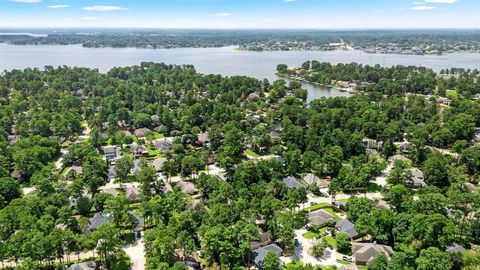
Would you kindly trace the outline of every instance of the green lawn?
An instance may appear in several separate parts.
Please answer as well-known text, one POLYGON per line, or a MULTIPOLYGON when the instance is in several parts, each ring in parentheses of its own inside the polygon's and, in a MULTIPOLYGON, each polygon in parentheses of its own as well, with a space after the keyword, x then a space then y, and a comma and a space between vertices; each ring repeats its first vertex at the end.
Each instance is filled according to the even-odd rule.
POLYGON ((313 239, 317 237, 317 234, 311 231, 308 231, 301 236, 305 237, 307 239, 313 239))
POLYGON ((310 212, 330 206, 330 204, 326 203, 321 203, 314 205, 304 208, 305 211, 310 212))
POLYGON ((449 98, 454 99, 458 97, 458 94, 456 90, 448 89, 450 90, 446 90, 446 97, 449 98))
POLYGON ((253 151, 254 150, 248 149, 245 151, 245 154, 251 157, 256 158, 260 157, 260 155, 253 151))
POLYGON ((334 248, 335 250, 336 248, 336 242, 335 238, 331 237, 333 236, 328 235, 326 236, 325 237, 325 238, 328 244, 334 248))

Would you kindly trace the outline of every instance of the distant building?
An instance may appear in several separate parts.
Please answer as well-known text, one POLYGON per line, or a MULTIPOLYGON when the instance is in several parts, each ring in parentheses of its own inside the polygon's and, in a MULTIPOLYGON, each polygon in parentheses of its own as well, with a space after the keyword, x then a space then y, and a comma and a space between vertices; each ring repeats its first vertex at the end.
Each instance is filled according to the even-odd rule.
POLYGON ((399 147, 401 152, 405 154, 410 153, 412 151, 413 145, 409 142, 402 142, 399 147))
POLYGON ((139 129, 134 130, 134 135, 139 139, 145 138, 148 132, 150 132, 150 129, 146 128, 137 128, 139 129))
POLYGON ((171 150, 173 145, 172 144, 171 142, 165 139, 160 139, 152 141, 152 145, 157 149, 161 152, 159 153, 164 153, 171 150))
POLYGON ((446 251, 450 254, 454 254, 458 252, 462 252, 467 250, 463 247, 458 245, 453 245, 448 247, 447 247, 446 251))
POLYGON ((197 135, 197 143, 200 145, 204 146, 208 146, 210 143, 210 139, 207 133, 201 133, 197 135))
POLYGON ((411 160, 402 155, 394 155, 390 157, 389 156, 388 161, 389 163, 393 163, 398 160, 406 161, 407 162, 411 160))
POLYGON ((193 183, 184 181, 179 181, 176 183, 176 187, 180 188, 180 190, 184 193, 188 195, 193 195, 198 193, 198 191, 195 187, 193 183))
POLYGON ((133 186, 131 186, 126 188, 125 194, 128 199, 132 201, 136 201, 140 200, 141 196, 141 192, 139 187, 133 186))
POLYGON ((134 165, 135 166, 131 169, 131 173, 135 175, 139 175, 142 169, 141 166, 142 168, 141 160, 139 159, 137 159, 133 161, 134 165))
POLYGON ((165 158, 157 158, 155 159, 151 162, 151 163, 153 167, 154 167, 157 172, 160 172, 162 169, 164 162, 168 160, 165 158))
POLYGON ((278 257, 282 255, 283 250, 277 245, 275 244, 271 244, 254 250, 252 252, 253 264, 260 269, 263 269, 262 265, 264 260, 266 256, 269 252, 274 252, 278 257))
POLYGON ((20 140, 20 135, 8 135, 7 138, 8 142, 12 145, 13 145, 19 142, 20 140))
POLYGON ((305 188, 305 185, 299 182, 294 178, 289 176, 289 177, 284 178, 282 181, 289 189, 298 189, 305 188))
POLYGON ((420 188, 426 186, 426 184, 424 180, 424 175, 422 171, 420 169, 416 168, 415 168, 410 169, 410 170, 412 174, 411 181, 409 182, 409 186, 413 188, 420 188))
POLYGON ((109 146, 105 146, 102 148, 104 152, 105 156, 107 160, 113 160, 119 157, 120 156, 120 152, 117 146, 111 145, 109 146))
POLYGON ((135 142, 133 142, 130 146, 131 151, 134 156, 137 157, 144 157, 149 155, 148 150, 144 145, 140 145, 135 142))
POLYGON ((366 265, 374 258, 379 254, 384 253, 389 259, 393 255, 393 251, 392 247, 386 245, 382 245, 374 243, 354 243, 352 246, 353 254, 356 264, 361 265, 366 265))

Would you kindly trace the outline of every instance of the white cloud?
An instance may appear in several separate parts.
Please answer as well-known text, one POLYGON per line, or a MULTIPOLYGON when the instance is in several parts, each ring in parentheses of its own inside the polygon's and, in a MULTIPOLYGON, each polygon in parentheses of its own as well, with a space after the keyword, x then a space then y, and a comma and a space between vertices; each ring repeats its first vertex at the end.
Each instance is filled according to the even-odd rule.
POLYGON ((425 2, 415 2, 412 4, 417 5, 425 5, 425 2))
POLYGON ((283 0, 283 3, 289 3, 294 2, 297 0, 283 0))
POLYGON ((26 3, 38 3, 42 1, 40 0, 8 0, 11 2, 26 3))
POLYGON ((82 20, 91 20, 89 21, 94 20, 98 20, 98 17, 81 17, 82 20))
POLYGON ((128 10, 127 8, 118 6, 109 6, 98 5, 94 6, 89 6, 81 8, 84 10, 91 11, 111 11, 124 10, 128 10))
POLYGON ((373 13, 378 13, 376 14, 380 13, 383 13, 383 10, 374 10, 373 13))
POLYGON ((432 10, 436 8, 437 7, 431 6, 416 6, 409 9, 419 11, 429 10, 432 10))
POLYGON ((62 8, 67 8, 71 6, 69 5, 50 5, 49 8, 55 8, 53 9, 62 8))
POLYGON ((438 3, 453 4, 459 1, 457 0, 425 0, 426 3, 438 3))
POLYGON ((227 17, 233 15, 230 13, 224 12, 226 13, 219 13, 213 14, 213 16, 218 17, 227 17))

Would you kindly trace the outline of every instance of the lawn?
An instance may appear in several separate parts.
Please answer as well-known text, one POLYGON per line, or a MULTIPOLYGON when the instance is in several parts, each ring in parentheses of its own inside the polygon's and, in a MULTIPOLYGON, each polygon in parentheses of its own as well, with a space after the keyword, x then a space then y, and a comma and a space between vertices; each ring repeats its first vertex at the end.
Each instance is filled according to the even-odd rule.
POLYGON ((313 239, 317 237, 317 234, 311 231, 308 231, 301 236, 305 237, 307 239, 313 239))
POLYGON ((253 151, 254 150, 248 149, 245 151, 245 154, 251 157, 256 158, 260 157, 260 155, 253 151))
POLYGON ((454 99, 458 97, 458 94, 456 90, 448 89, 450 90, 446 90, 446 97, 452 99, 454 99))
POLYGON ((320 209, 331 206, 330 204, 326 203, 320 203, 318 204, 317 204, 304 208, 305 211, 310 212, 320 209))
POLYGON ((324 237, 326 238, 325 239, 330 246, 332 246, 336 251, 336 242, 335 238, 331 237, 333 236, 328 235, 324 237))

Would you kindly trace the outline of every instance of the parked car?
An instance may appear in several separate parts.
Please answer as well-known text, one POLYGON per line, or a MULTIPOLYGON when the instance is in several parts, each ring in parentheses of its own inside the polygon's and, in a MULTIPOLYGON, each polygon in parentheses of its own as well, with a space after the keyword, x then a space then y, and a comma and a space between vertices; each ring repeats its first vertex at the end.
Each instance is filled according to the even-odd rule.
POLYGON ((294 245, 297 247, 301 246, 300 245, 299 241, 297 241, 299 240, 295 238, 294 241, 294 245))
POLYGON ((346 210, 346 208, 345 204, 338 202, 332 202, 332 205, 342 210, 346 210))
POLYGON ((135 231, 136 238, 139 239, 141 238, 141 233, 142 232, 138 231, 136 233, 135 231))
POLYGON ((353 262, 353 258, 346 256, 342 256, 342 260, 350 262, 353 262))
POLYGON ((310 204, 311 206, 319 204, 316 202, 310 202, 310 204))

